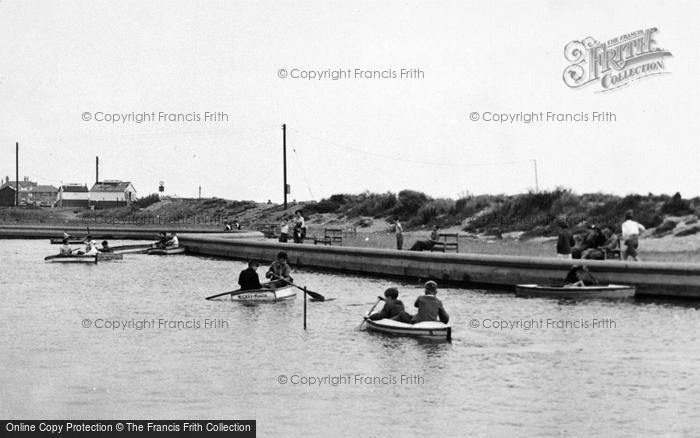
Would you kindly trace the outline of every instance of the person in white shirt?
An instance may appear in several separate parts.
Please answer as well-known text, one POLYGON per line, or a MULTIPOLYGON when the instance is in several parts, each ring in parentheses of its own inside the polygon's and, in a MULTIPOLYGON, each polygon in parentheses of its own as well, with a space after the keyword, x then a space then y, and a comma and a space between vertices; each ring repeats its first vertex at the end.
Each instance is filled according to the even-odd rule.
POLYGON ((167 241, 166 246, 166 247, 171 248, 177 248, 179 245, 179 241, 177 237, 176 233, 173 232, 170 239, 167 241))
POLYGON ((280 231, 279 242, 284 243, 288 242, 289 230, 289 222, 286 216, 282 218, 282 219, 280 227, 280 231))
POLYGON ((628 257, 632 257, 635 262, 639 260, 637 251, 639 243, 639 234, 645 230, 645 227, 632 219, 633 215, 632 210, 625 213, 625 221, 623 222, 621 227, 622 231, 622 240, 625 246, 623 257, 624 261, 628 259, 628 257))
POLYGON ((403 244, 403 229, 401 224, 399 220, 397 219, 396 218, 394 229, 396 238, 396 242, 397 250, 402 250, 403 244))
POLYGON ((93 255, 97 255, 99 253, 96 242, 93 240, 91 236, 88 236, 85 242, 85 249, 83 254, 89 256, 93 255))
POLYGON ((294 218, 294 225, 293 234, 295 243, 303 243, 306 232, 305 222, 300 210, 296 210, 294 218))

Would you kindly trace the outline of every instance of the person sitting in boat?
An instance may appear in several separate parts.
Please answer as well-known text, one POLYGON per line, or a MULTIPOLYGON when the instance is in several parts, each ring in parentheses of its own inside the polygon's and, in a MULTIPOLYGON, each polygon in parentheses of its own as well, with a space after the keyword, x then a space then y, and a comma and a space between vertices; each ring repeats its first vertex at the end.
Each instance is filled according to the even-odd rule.
POLYGON ((231 231, 232 230, 231 225, 227 222, 226 222, 224 227, 224 231, 227 232, 231 231))
POLYGON ((598 282, 589 271, 587 267, 583 266, 574 265, 569 270, 565 279, 565 287, 572 287, 593 286, 598 284, 598 282))
POLYGON ((440 321, 445 324, 449 322, 449 316, 445 310, 441 301, 436 297, 437 291, 437 283, 433 280, 425 282, 425 294, 418 297, 415 303, 415 307, 418 308, 418 312, 413 318, 413 322, 416 323, 426 321, 435 321, 439 318, 440 321))
POLYGON ((79 251, 78 254, 83 255, 96 255, 99 253, 96 242, 93 240, 91 236, 88 236, 85 241, 85 247, 84 251, 79 251))
POLYGON ((179 241, 176 233, 174 231, 166 242, 165 245, 166 248, 178 248, 179 246, 179 241))
POLYGON ((248 264, 248 268, 243 270, 239 275, 238 283, 241 290, 248 290, 261 289, 262 287, 260 283, 258 274, 257 274, 256 270, 259 266, 259 263, 251 259, 248 264))
POLYGON ((287 253, 283 251, 278 253, 277 260, 273 261, 269 269, 266 274, 266 278, 276 280, 283 279, 287 281, 282 283, 293 282, 291 275, 291 269, 288 263, 287 264, 288 258, 287 253))
POLYGON ((158 240, 151 246, 154 248, 164 248, 169 240, 168 235, 164 232, 159 232, 158 235, 158 240))
POLYGON ((101 248, 99 248, 99 251, 102 253, 112 253, 113 251, 111 247, 109 247, 108 241, 105 240, 101 242, 101 248))
POLYGON ((68 243, 68 239, 64 238, 62 242, 62 247, 61 245, 59 254, 62 255, 71 255, 72 253, 72 249, 70 245, 68 243))
POLYGON ((384 306, 381 311, 375 313, 369 316, 369 320, 392 319, 401 322, 411 324, 413 321, 411 316, 405 310, 404 303, 397 298, 399 294, 398 289, 394 287, 390 287, 384 291, 384 306))

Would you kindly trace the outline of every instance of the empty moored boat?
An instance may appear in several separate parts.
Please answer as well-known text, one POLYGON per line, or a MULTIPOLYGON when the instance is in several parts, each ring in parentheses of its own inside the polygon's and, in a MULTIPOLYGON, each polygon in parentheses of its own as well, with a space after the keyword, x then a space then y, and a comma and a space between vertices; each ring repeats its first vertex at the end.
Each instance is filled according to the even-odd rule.
POLYGON ((94 264, 98 262, 98 255, 76 255, 73 254, 69 255, 53 255, 45 257, 45 262, 60 263, 92 263, 94 264))
POLYGON ((515 286, 515 290, 516 296, 527 297, 543 297, 556 298, 579 299, 594 298, 617 299, 629 298, 634 297, 636 290, 636 286, 626 285, 617 285, 613 284, 603 285, 581 286, 544 285, 530 284, 520 284, 515 286))
MULTIPOLYGON (((84 238, 71 237, 67 239, 67 243, 70 244, 81 244, 85 242, 85 238, 84 238)), ((50 241, 51 244, 63 244, 63 238, 51 238, 50 241)))
POLYGON ((177 247, 175 248, 150 248, 147 250, 147 254, 152 255, 170 255, 181 254, 185 253, 185 247, 177 247))

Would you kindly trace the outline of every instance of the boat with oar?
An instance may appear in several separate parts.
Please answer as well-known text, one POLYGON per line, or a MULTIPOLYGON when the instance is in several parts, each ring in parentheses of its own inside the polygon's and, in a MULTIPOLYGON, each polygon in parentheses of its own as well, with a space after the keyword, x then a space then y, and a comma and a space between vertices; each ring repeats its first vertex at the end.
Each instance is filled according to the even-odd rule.
POLYGON ((113 253, 118 254, 146 254, 148 250, 152 246, 149 244, 134 244, 132 245, 122 245, 111 247, 113 253))
POLYGON ((262 284, 263 288, 248 290, 236 290, 215 295, 205 298, 211 300, 217 298, 248 302, 253 301, 281 301, 295 299, 297 292, 293 285, 278 281, 271 282, 262 284))
POLYGON ((562 299, 588 299, 592 298, 611 299, 621 299, 634 297, 636 292, 636 286, 611 284, 605 285, 549 285, 527 284, 520 284, 515 286, 515 290, 516 296, 525 297, 542 297, 562 299))
MULTIPOLYGON (((67 239, 67 243, 70 244, 81 244, 85 242, 85 238, 71 237, 67 239)), ((50 241, 51 244, 63 244, 64 239, 62 238, 51 238, 50 241)))
POLYGON ((90 263, 94 264, 98 263, 99 255, 83 255, 73 254, 67 255, 59 254, 45 257, 45 262, 58 263, 90 263))
POLYGON ((185 253, 185 247, 179 247, 169 248, 147 248, 147 255, 172 255, 181 254, 185 253))
POLYGON ((385 319, 373 320, 368 317, 382 310, 384 301, 380 296, 380 299, 373 307, 370 311, 365 314, 363 322, 360 327, 370 331, 399 336, 406 336, 424 339, 437 340, 451 342, 452 338, 452 327, 448 324, 437 321, 425 321, 413 324, 404 323, 391 319, 385 319))

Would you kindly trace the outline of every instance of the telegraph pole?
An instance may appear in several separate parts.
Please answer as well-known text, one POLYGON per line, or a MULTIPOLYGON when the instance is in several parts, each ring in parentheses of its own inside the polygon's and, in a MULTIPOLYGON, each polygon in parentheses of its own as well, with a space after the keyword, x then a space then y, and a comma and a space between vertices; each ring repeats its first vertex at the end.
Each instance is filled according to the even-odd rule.
POLYGON ((534 168, 535 184, 535 192, 539 194, 538 177, 537 160, 535 159, 533 159, 534 168))
POLYGON ((287 210, 287 196, 288 192, 287 179, 286 153, 286 124, 282 124, 283 140, 283 181, 284 187, 283 185, 284 201, 284 209, 287 210))
POLYGON ((16 177, 15 198, 15 206, 19 206, 19 152, 19 146, 17 141, 16 143, 16 177))

